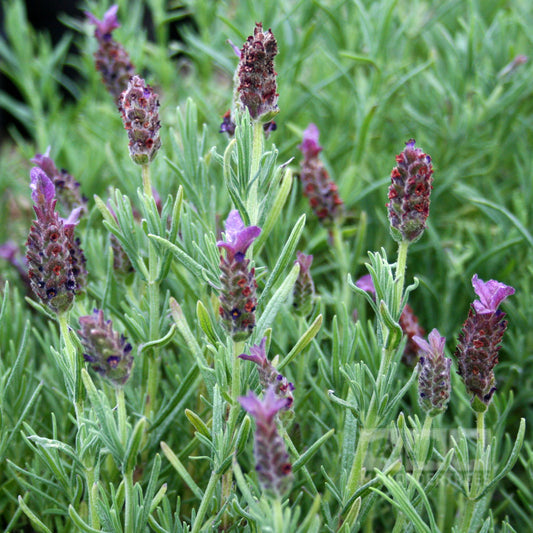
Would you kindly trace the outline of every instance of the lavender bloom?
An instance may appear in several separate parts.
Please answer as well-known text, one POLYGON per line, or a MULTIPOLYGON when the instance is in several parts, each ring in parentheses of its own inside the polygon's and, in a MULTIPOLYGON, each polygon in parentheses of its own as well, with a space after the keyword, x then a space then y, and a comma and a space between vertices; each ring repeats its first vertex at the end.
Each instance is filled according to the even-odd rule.
POLYGON ((93 314, 78 318, 81 328, 78 332, 85 352, 84 359, 91 364, 92 369, 112 382, 115 386, 123 386, 129 378, 133 364, 132 347, 127 341, 124 335, 121 335, 113 330, 111 320, 104 320, 103 310, 94 309, 93 314))
POLYGON ((238 210, 232 210, 228 216, 226 223, 225 241, 218 241, 216 246, 226 249, 226 258, 221 255, 220 260, 222 291, 219 311, 224 327, 236 341, 245 340, 251 333, 255 325, 256 292, 257 284, 255 278, 255 268, 249 269, 250 260, 245 258, 246 251, 257 236, 261 233, 261 229, 256 226, 245 227, 238 210))
POLYGON ((437 329, 433 329, 428 336, 428 342, 419 336, 415 336, 413 340, 418 346, 423 355, 420 357, 419 366, 420 370, 419 379, 419 405, 428 415, 433 417, 445 411, 449 400, 451 388, 450 371, 452 360, 444 356, 444 350, 446 341, 445 337, 441 337, 437 329))
POLYGON ((278 99, 276 77, 276 73, 274 69, 274 58, 278 51, 276 41, 270 29, 263 33, 262 23, 256 23, 253 36, 249 36, 240 53, 240 60, 237 73, 239 85, 237 86, 238 100, 242 108, 247 108, 253 121, 269 122, 278 111, 277 101, 278 99))
POLYGON ((328 173, 319 158, 319 154, 322 148, 318 143, 319 131, 315 124, 310 124, 304 132, 302 143, 297 147, 302 151, 304 158, 301 164, 301 169, 300 178, 302 182, 303 190, 303 194, 308 197, 312 209, 321 222, 329 226, 334 220, 340 216, 343 203, 338 194, 338 187, 330 178, 328 173))
POLYGON ((98 20, 93 14, 86 12, 85 13, 91 23, 95 25, 95 32, 94 34, 98 41, 99 47, 94 55, 97 69, 101 72, 103 82, 108 90, 117 102, 122 92, 126 89, 128 81, 135 72, 134 66, 131 62, 128 54, 122 45, 115 41, 112 36, 112 31, 120 26, 117 19, 116 14, 118 9, 118 5, 113 5, 104 15, 102 21, 98 20))
POLYGON ((313 307, 313 302, 315 294, 314 282, 311 276, 310 269, 313 259, 313 255, 307 255, 297 250, 297 260, 294 262, 300 264, 300 271, 293 290, 293 306, 297 314, 301 316, 306 317, 311 314, 313 307))
POLYGON ((497 308, 504 300, 515 292, 514 288, 494 280, 484 281, 478 278, 477 273, 472 280, 474 290, 480 299, 474 301, 462 329, 455 355, 458 362, 458 373, 462 378, 469 393, 488 406, 496 389, 493 369, 498 362, 498 355, 501 345, 501 341, 507 325, 504 312, 497 308))
POLYGON ((266 343, 266 338, 264 336, 259 345, 253 345, 250 349, 250 355, 244 353, 238 356, 239 358, 253 362, 258 365, 259 376, 262 388, 265 391, 271 387, 275 392, 277 397, 286 401, 285 409, 289 410, 294 401, 292 393, 294 389, 294 385, 290 382, 283 375, 279 373, 267 357, 265 349, 266 343))
POLYGON ((64 207, 67 213, 78 207, 82 208, 82 214, 87 213, 87 199, 81 195, 80 188, 80 184, 64 169, 58 170, 52 158, 50 158, 50 148, 49 146, 44 154, 37 154, 31 161, 41 168, 54 184, 56 193, 59 201, 64 207))
POLYGON ((285 407, 286 400, 278 398, 271 386, 266 392, 262 401, 251 391, 246 397, 240 397, 239 401, 244 409, 253 416, 256 422, 256 429, 254 443, 254 453, 258 478, 263 490, 271 492, 278 496, 283 495, 288 489, 292 481, 292 468, 284 442, 277 429, 275 418, 277 413, 285 407))
MULTIPOLYGON (((406 366, 414 367, 419 358, 419 348, 414 339, 415 336, 421 337, 425 335, 425 330, 419 324, 418 318, 409 304, 406 304, 399 318, 399 324, 407 340, 401 360, 406 366)), ((375 297, 376 291, 370 274, 366 274, 356 281, 356 286, 365 291, 370 293, 375 297)))
POLYGON ((121 113, 124 126, 128 133, 130 156, 135 163, 143 165, 152 161, 161 145, 159 134, 160 125, 159 116, 159 101, 158 96, 144 80, 138 76, 133 76, 130 80, 127 88, 119 98, 119 109, 121 113))
POLYGON ((426 154, 420 149, 415 147, 415 140, 411 138, 406 144, 406 148, 396 158, 398 166, 394 167, 391 173, 391 183, 388 196, 389 200, 387 204, 392 236, 398 242, 403 240, 413 242, 419 239, 425 228, 427 218, 429 214, 430 196, 433 178, 433 170, 430 156, 426 154))
POLYGON ((74 210, 68 220, 61 219, 55 211, 56 200, 54 184, 40 168, 35 167, 30 171, 31 179, 32 196, 36 218, 31 228, 27 242, 28 275, 32 289, 39 299, 55 312, 60 314, 69 310, 72 305, 75 294, 80 291, 84 283, 85 267, 85 258, 78 242, 74 237, 74 230, 79 210, 74 210))

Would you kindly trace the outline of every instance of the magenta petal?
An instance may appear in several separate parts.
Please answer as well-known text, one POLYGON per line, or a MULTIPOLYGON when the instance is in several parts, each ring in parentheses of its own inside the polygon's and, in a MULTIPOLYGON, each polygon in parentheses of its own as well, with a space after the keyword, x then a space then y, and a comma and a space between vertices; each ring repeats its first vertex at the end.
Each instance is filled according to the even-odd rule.
POLYGON ((37 167, 33 167, 30 172, 30 179, 31 177, 30 187, 32 190, 32 199, 36 205, 43 205, 50 204, 54 198, 55 194, 55 186, 45 173, 44 171, 37 167))
POLYGON ((102 36, 111 32, 120 26, 116 15, 118 10, 118 5, 112 5, 104 15, 102 21, 98 20, 92 13, 86 11, 85 14, 91 22, 96 26, 96 30, 97 36, 102 36))
POLYGON ((319 136, 319 132, 318 127, 314 124, 312 122, 304 132, 302 142, 298 147, 306 158, 316 157, 322 149, 318 142, 319 136))
POLYGON ((376 292, 375 289, 372 278, 370 274, 366 274, 360 278, 355 282, 355 285, 359 288, 371 294, 375 295, 376 292))
POLYGON ((480 314, 494 313, 502 302, 509 296, 515 293, 515 289, 495 280, 490 280, 486 282, 478 278, 477 274, 475 274, 472 279, 472 283, 475 293, 479 296, 480 300, 475 300, 473 304, 475 311, 480 314))
POLYGON ((287 398, 278 398, 273 387, 271 385, 267 390, 262 401, 251 391, 249 392, 247 396, 237 398, 244 409, 248 412, 255 418, 259 420, 266 420, 270 421, 276 414, 276 413, 287 406, 287 398))
POLYGON ((239 252, 244 255, 249 247, 255 239, 261 232, 261 228, 254 226, 245 227, 244 223, 238 210, 232 210, 229 214, 225 224, 226 228, 225 237, 226 241, 218 241, 217 246, 225 248, 232 257, 239 252))
POLYGON ((435 327, 428 336, 429 343, 431 346, 434 352, 443 354, 444 350, 446 341, 446 338, 440 335, 439 331, 435 327))
POLYGON ((65 228, 69 227, 70 226, 74 226, 78 224, 80 215, 83 209, 83 207, 78 207, 74 209, 73 209, 69 215, 66 219, 62 218, 65 228))
POLYGON ((309 272, 313 259, 313 255, 307 255, 299 251, 297 251, 297 258, 296 262, 300 265, 300 273, 305 273, 309 272))

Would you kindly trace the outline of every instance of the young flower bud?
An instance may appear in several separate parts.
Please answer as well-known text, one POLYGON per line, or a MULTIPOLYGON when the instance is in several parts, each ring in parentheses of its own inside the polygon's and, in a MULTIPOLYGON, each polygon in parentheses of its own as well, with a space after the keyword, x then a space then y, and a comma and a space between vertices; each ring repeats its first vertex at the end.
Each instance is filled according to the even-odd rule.
POLYGON ((310 315, 313 309, 313 302, 315 294, 314 282, 311 276, 310 269, 313 260, 313 256, 304 254, 297 250, 297 260, 294 262, 300 264, 300 269, 299 274, 294 286, 293 295, 293 306, 297 314, 303 317, 306 317, 310 315))
POLYGON ((125 385, 130 376, 133 364, 132 347, 127 341, 124 335, 121 335, 113 330, 111 320, 104 320, 103 310, 94 309, 93 314, 78 318, 81 328, 78 332, 85 352, 84 359, 91 364, 92 369, 110 381, 117 386, 125 385))
POLYGON ((277 413, 285 407, 286 400, 277 397, 271 386, 266 392, 262 401, 251 391, 247 396, 238 398, 242 407, 253 416, 256 422, 256 427, 254 443, 254 453, 256 464, 256 470, 262 489, 272 493, 277 496, 282 496, 289 488, 292 481, 292 468, 284 442, 277 429, 275 418, 277 413))
POLYGON ((130 77, 134 75, 135 69, 131 62, 128 54, 122 45, 115 41, 112 36, 112 31, 120 26, 117 19, 116 14, 118 9, 118 5, 113 5, 104 15, 102 21, 98 20, 95 16, 88 12, 85 13, 91 23, 96 26, 94 34, 98 41, 99 47, 94 55, 97 69, 101 73, 102 79, 107 89, 117 102, 121 94, 126 88, 130 77))
POLYGON ((159 97, 144 80, 138 76, 133 76, 130 80, 127 88, 119 98, 119 108, 125 128, 128 134, 130 155, 133 161, 139 165, 143 165, 151 162, 162 144, 159 135, 160 124, 159 117, 159 97))
POLYGON ((265 391, 271 387, 275 392, 277 397, 285 400, 286 404, 283 409, 289 410, 294 401, 292 393, 294 389, 294 385, 290 382, 283 375, 279 373, 267 357, 265 349, 266 343, 266 337, 263 337, 259 345, 253 345, 250 349, 250 355, 244 353, 238 356, 240 359, 251 361, 257 364, 261 386, 265 391))
POLYGON ((426 412, 428 416, 434 417, 446 410, 450 395, 451 387, 450 371, 452 360, 444 356, 444 351, 446 339, 440 336, 438 330, 433 329, 428 337, 429 343, 419 336, 414 336, 413 340, 418 346, 423 354, 420 358, 419 363, 419 405, 426 412))
POLYGON ((277 102, 278 98, 276 79, 277 74, 274 69, 274 58, 278 51, 276 41, 270 29, 263 33, 262 23, 256 23, 253 36, 249 36, 240 53, 240 60, 237 73, 238 77, 238 83, 237 90, 241 106, 248 109, 250 116, 254 121, 269 122, 278 112, 277 102))
POLYGON ((54 185, 56 194, 60 204, 66 212, 70 213, 74 209, 81 207, 80 216, 87 212, 87 199, 81 195, 80 188, 80 184, 64 169, 58 170, 53 160, 49 157, 50 151, 50 146, 44 154, 37 154, 31 161, 44 171, 54 185))
POLYGON ((395 157, 398 164, 392 171, 388 197, 390 201, 387 205, 391 227, 391 234, 394 239, 399 242, 403 240, 413 242, 419 239, 425 228, 427 218, 429 214, 430 196, 433 178, 433 170, 430 156, 426 154, 420 149, 415 147, 415 140, 411 139, 406 144, 406 149, 395 157))
POLYGON ((226 249, 226 258, 221 255, 220 260, 222 291, 219 311, 223 325, 235 341, 245 340, 250 335, 255 325, 256 291, 255 268, 249 269, 250 260, 245 258, 246 251, 257 236, 261 233, 261 229, 256 226, 245 227, 238 210, 232 210, 228 216, 226 223, 225 241, 218 241, 217 246, 226 249))
POLYGON ((32 196, 36 218, 31 228, 27 243, 28 276, 33 290, 40 300, 58 314, 68 311, 72 305, 75 294, 79 292, 85 283, 85 258, 77 240, 74 237, 74 229, 79 214, 80 208, 73 211, 67 220, 61 219, 55 211, 56 200, 54 186, 52 182, 40 168, 34 167, 31 171, 31 180, 32 196))
POLYGON ((478 278, 477 273, 472 280, 474 290, 480 299, 473 302, 467 318, 461 332, 455 354, 458 364, 458 373, 462 378, 469 393, 479 400, 478 405, 482 409, 483 405, 488 406, 496 389, 493 369, 498 362, 498 355, 501 345, 501 341, 507 325, 504 312, 498 309, 499 304, 515 292, 514 288, 494 280, 484 281, 478 278))
POLYGON ((319 154, 322 148, 318 143, 319 131, 315 124, 310 124, 304 132, 302 143, 297 147, 302 151, 304 158, 301 164, 301 169, 300 178, 302 182, 303 194, 308 197, 312 209, 321 222, 325 225, 331 225, 335 219, 341 215, 342 207, 343 203, 338 194, 338 187, 330 178, 328 173, 319 158, 319 154))

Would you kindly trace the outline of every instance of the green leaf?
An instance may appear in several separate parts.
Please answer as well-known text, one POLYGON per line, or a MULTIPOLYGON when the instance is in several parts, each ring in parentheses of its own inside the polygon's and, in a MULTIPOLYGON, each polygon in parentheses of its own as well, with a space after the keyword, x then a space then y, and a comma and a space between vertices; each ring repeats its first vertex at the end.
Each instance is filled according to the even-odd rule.
POLYGON ((321 327, 323 320, 322 315, 318 315, 311 325, 304 333, 293 347, 289 353, 277 366, 278 371, 282 371, 284 367, 291 363, 297 355, 301 353, 310 343, 318 333, 321 327))

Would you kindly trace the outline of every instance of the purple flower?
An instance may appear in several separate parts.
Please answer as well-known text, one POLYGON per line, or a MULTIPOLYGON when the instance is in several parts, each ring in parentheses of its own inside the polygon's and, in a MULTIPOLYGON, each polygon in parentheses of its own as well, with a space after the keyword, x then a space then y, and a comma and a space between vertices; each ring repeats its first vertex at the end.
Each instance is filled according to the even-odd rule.
POLYGON ((357 287, 375 296, 376 292, 371 275, 370 274, 366 274, 357 280, 355 284, 357 287))
POLYGON ((290 382, 281 374, 277 370, 268 359, 265 351, 266 345, 266 337, 263 337, 259 345, 253 345, 250 349, 250 355, 244 353, 239 355, 239 358, 253 362, 257 365, 261 384, 264 391, 272 387, 277 396, 285 401, 284 409, 289 410, 294 401, 292 393, 294 389, 294 385, 290 382))
POLYGON ((317 126, 311 123, 304 132, 302 143, 298 146, 304 156, 301 166, 300 178, 302 182, 303 190, 303 194, 309 198, 310 205, 314 212, 321 222, 327 225, 331 224, 341 213, 343 203, 338 194, 338 188, 331 178, 318 156, 322 149, 318 143, 319 132, 317 126))
POLYGON ((132 347, 128 342, 126 338, 113 330, 111 320, 105 320, 102 310, 94 309, 93 314, 78 318, 81 328, 78 332, 85 352, 84 359, 91 364, 92 369, 118 386, 124 385, 129 378, 133 364, 132 347))
POLYGON ((419 366, 420 370, 419 379, 419 403, 422 409, 430 416, 435 416, 446 410, 449 400, 451 387, 450 372, 452 360, 444 356, 444 351, 446 339, 439 334, 438 330, 433 329, 428 337, 429 343, 424 339, 418 336, 413 336, 413 342, 417 344, 423 355, 420 357, 419 366))
POLYGON ((258 237, 261 232, 261 228, 254 226, 245 227, 244 223, 238 210, 232 210, 229 214, 225 224, 226 228, 225 237, 226 241, 218 241, 217 246, 226 249, 228 262, 234 259, 239 262, 243 260, 247 250, 254 240, 258 237))
POLYGON ((295 262, 299 264, 300 266, 299 274, 294 286, 293 293, 293 306, 296 312, 301 316, 306 317, 310 315, 313 309, 313 302, 315 294, 315 289, 313 280, 310 272, 310 268, 313 260, 313 255, 307 255, 297 250, 297 258, 295 262))
POLYGON ((514 294, 515 289, 494 280, 484 282, 474 275, 472 282, 474 289, 480 300, 475 300, 472 305, 459 337, 459 341, 455 353, 458 364, 458 373, 462 378, 468 391, 479 401, 475 407, 478 411, 489 405, 496 389, 493 369, 498 362, 498 356, 507 323, 504 319, 505 313, 497 308, 507 296, 514 294))
POLYGON ((271 386, 266 392, 262 401, 251 391, 247 396, 238 398, 242 407, 253 416, 256 422, 256 427, 254 443, 254 453, 256 464, 256 471, 263 490, 271 492, 278 496, 283 495, 289 487, 292 480, 292 468, 284 442, 278 432, 275 419, 278 412, 285 407, 286 400, 278 398, 271 386))
POLYGON ((95 31, 95 36, 99 39, 103 39, 106 35, 110 35, 112 31, 120 26, 117 17, 118 5, 115 4, 108 9, 101 21, 96 18, 93 14, 87 11, 84 12, 90 22, 96 26, 95 31))
POLYGON ((240 53, 240 62, 237 70, 238 82, 236 98, 243 108, 247 108, 253 121, 269 122, 278 111, 277 101, 278 99, 276 77, 276 73, 274 69, 274 58, 278 52, 276 40, 270 29, 263 33, 262 23, 256 23, 253 36, 249 36, 240 53))
POLYGON ((310 123, 306 130, 304 130, 302 141, 298 148, 303 154, 306 159, 311 158, 316 158, 322 149, 318 142, 319 136, 319 129, 314 123, 310 123))
POLYGON ((474 274, 472 281, 475 293, 479 296, 479 300, 475 300, 472 304, 478 314, 484 314, 495 313, 499 305, 509 296, 515 293, 515 289, 495 280, 490 280, 486 282, 478 278, 477 274, 474 274))
POLYGON ((30 171, 32 196, 36 218, 31 228, 27 242, 27 250, 28 274, 32 290, 40 299, 44 303, 57 313, 63 313, 69 310, 72 305, 75 294, 79 293, 85 284, 86 272, 84 265, 85 259, 78 240, 74 235, 74 230, 79 213, 79 209, 75 210, 66 220, 61 218, 55 210, 56 201, 54 184, 39 167, 35 167, 30 171))
POLYGON ((425 229, 427 217, 429 216, 430 197, 433 179, 433 169, 430 156, 426 154, 420 149, 415 147, 415 139, 411 139, 406 143, 406 147, 396 158, 397 166, 391 171, 391 182, 388 195, 389 201, 387 205, 392 237, 396 240, 414 242, 419 239, 425 229))
POLYGON ((88 12, 85 13, 91 23, 95 25, 95 35, 99 44, 99 48, 94 54, 97 70, 101 73, 102 79, 107 89, 114 98, 117 103, 122 92, 126 89, 129 79, 135 74, 135 70, 128 53, 121 44, 114 40, 112 35, 112 31, 120 26, 117 19, 116 14, 118 9, 118 5, 113 5, 105 14, 102 21, 98 20, 95 16, 88 12))

